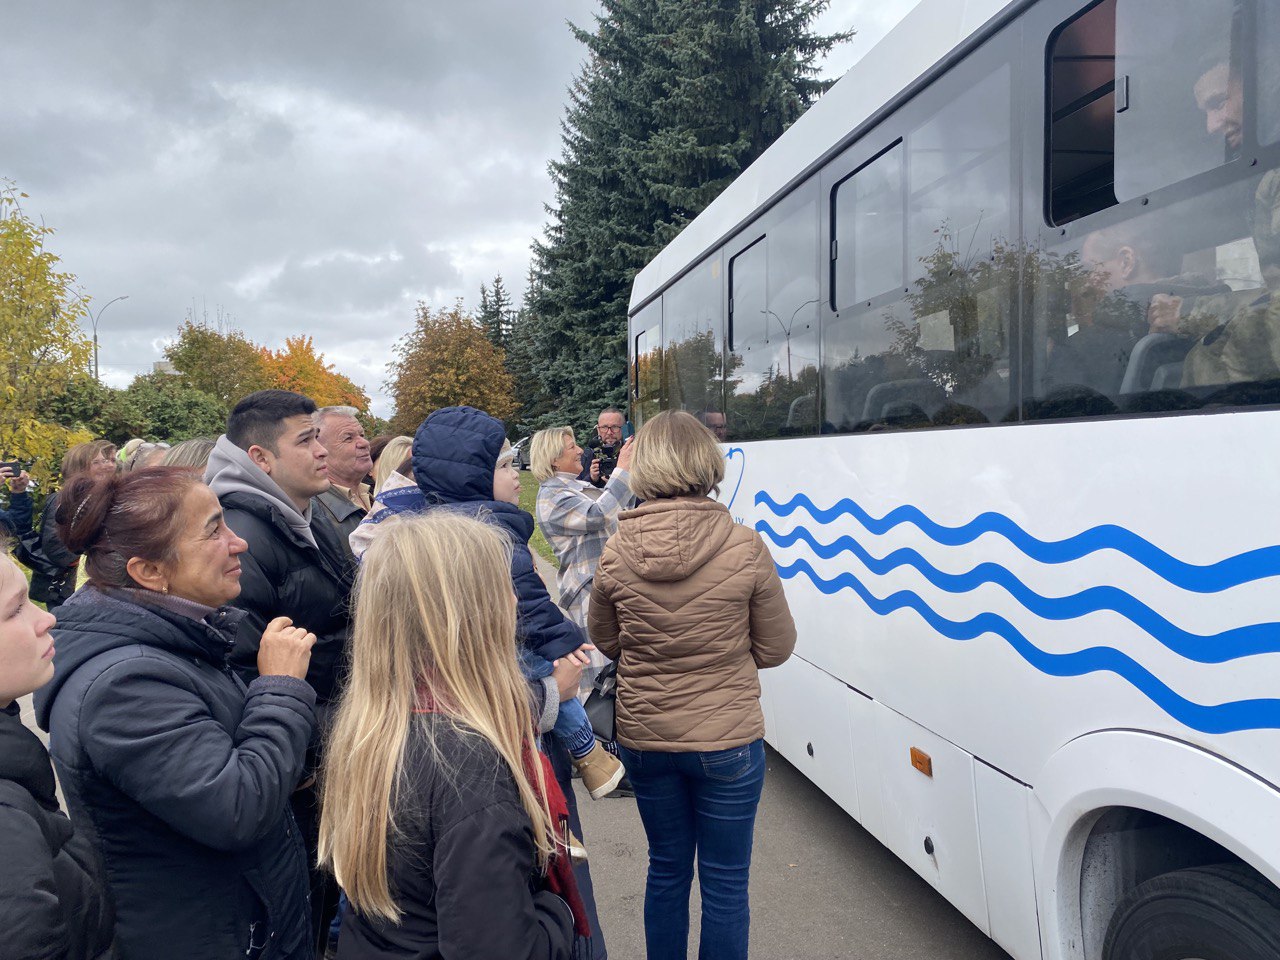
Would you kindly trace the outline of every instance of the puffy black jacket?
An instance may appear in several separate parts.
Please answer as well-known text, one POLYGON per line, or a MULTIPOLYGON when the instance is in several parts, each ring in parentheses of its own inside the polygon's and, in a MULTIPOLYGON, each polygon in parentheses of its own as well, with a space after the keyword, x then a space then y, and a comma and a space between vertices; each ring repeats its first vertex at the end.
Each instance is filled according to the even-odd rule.
POLYGON ((434 714, 415 718, 405 753, 405 787, 397 792, 403 805, 394 812, 398 828, 388 850, 389 880, 403 917, 398 925, 365 917, 348 907, 343 919, 338 951, 339 960, 412 957, 418 960, 559 960, 570 957, 573 943, 572 915, 563 900, 540 888, 532 829, 508 767, 488 741, 434 714))
POLYGON ((0 712, 0 832, 5 848, 5 861, 0 873, 0 930, 4 930, 3 956, 11 960, 93 960, 114 957, 113 942, 114 918, 100 864, 90 842, 59 809, 52 766, 42 742, 21 723, 17 703, 0 712))
POLYGON ((430 505, 442 505, 472 514, 503 527, 513 543, 512 580, 518 603, 517 633, 521 642, 531 651, 551 662, 587 643, 585 633, 551 600, 545 584, 536 570, 528 544, 535 528, 532 516, 515 505, 493 500, 493 474, 505 437, 501 422, 472 407, 450 407, 435 411, 417 428, 412 449, 413 468, 416 481, 430 505))
POLYGON ((317 542, 313 547, 288 525, 278 508, 264 498, 241 492, 230 492, 220 498, 228 526, 249 544, 248 552, 241 555, 241 594, 231 603, 250 614, 242 622, 232 657, 233 666, 247 682, 255 677, 258 642, 268 621, 284 615, 316 635, 307 678, 322 703, 333 697, 343 665, 350 633, 349 597, 353 581, 353 567, 333 527, 318 509, 313 507, 310 528, 317 542))
POLYGON ((36 695, 37 722, 51 734, 51 751, 69 808, 80 826, 90 828, 116 904, 118 948, 126 960, 243 957, 252 936, 269 944, 263 958, 311 960, 307 863, 287 802, 301 774, 314 723, 314 693, 306 683, 287 677, 260 677, 246 688, 227 663, 240 611, 223 608, 206 623, 138 602, 130 590, 106 594, 85 586, 60 611, 56 628, 55 678, 36 695))

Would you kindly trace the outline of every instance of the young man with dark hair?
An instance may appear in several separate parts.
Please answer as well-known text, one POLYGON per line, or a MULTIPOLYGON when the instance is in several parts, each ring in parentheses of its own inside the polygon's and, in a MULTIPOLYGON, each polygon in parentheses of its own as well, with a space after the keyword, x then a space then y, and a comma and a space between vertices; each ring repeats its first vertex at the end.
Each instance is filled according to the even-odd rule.
MULTIPOLYGON (((348 602, 352 584, 352 566, 332 524, 313 505, 312 498, 331 488, 325 447, 319 442, 315 403, 303 395, 281 390, 264 390, 247 396, 236 405, 209 458, 206 479, 222 505, 227 525, 249 544, 241 559, 241 594, 232 603, 248 612, 239 629, 231 663, 246 681, 256 676, 257 647, 264 627, 273 619, 284 615, 317 636, 306 679, 316 691, 320 731, 324 729, 328 702, 336 696, 350 632, 348 602)), ((315 865, 319 806, 313 782, 293 793, 292 804, 307 850, 309 864, 315 865)), ((336 888, 312 866, 312 910, 317 944, 322 952, 325 932, 336 906, 336 888)))

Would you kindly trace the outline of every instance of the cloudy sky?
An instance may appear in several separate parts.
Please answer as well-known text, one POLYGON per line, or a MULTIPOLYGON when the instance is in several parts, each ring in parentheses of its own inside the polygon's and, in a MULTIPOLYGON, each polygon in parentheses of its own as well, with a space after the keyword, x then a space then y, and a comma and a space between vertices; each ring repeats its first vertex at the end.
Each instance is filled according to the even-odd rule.
MULTIPOLYGON (((355 5, 328 0, 197 3, 180 0, 48 0, 8 8, 0 106, 0 173, 30 195, 24 210, 57 230, 51 245, 97 307, 126 294, 102 313, 99 325, 103 379, 118 387, 150 368, 184 317, 227 318, 257 341, 278 347, 286 336, 307 333, 336 366, 366 388, 381 415, 391 412, 382 387, 390 345, 411 326, 417 301, 446 306, 459 296, 474 306, 480 285, 500 272, 518 296, 551 191, 545 164, 559 153, 559 127, 566 88, 583 60, 565 21, 589 25, 595 0, 484 0, 468 4, 391 0, 355 5)), ((818 29, 857 28, 857 38, 829 58, 827 74, 838 77, 914 5, 915 0, 834 0, 818 29)))

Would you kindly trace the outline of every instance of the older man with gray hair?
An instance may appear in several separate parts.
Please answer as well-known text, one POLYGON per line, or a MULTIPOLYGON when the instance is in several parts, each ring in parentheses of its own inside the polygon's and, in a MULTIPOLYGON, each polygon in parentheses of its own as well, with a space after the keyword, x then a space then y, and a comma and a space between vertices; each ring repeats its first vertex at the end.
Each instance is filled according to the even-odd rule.
POLYGON ((328 406, 316 410, 315 418, 320 442, 328 452, 330 486, 328 490, 318 495, 314 501, 336 530, 347 554, 351 556, 349 538, 371 507, 370 489, 365 480, 372 468, 370 446, 362 426, 357 419, 357 409, 349 406, 328 406))

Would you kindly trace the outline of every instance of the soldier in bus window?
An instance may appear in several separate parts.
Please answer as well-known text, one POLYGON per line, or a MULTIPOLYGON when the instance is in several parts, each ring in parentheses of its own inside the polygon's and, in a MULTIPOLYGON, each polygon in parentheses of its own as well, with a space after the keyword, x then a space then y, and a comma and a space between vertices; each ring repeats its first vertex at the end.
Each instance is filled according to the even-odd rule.
MULTIPOLYGON (((1231 291, 1189 305, 1173 296, 1158 303, 1152 329, 1189 335, 1197 340, 1184 361, 1183 386, 1204 386, 1269 380, 1280 377, 1280 304, 1273 295, 1280 287, 1280 171, 1270 170, 1257 181, 1252 212, 1252 236, 1264 287, 1231 291)), ((1210 133, 1222 136, 1228 153, 1238 155, 1244 142, 1245 103, 1242 83, 1224 49, 1208 58, 1192 90, 1210 133)), ((1274 98, 1278 91, 1266 90, 1263 95, 1274 98)), ((1263 57, 1275 57, 1274 52, 1263 50, 1263 57)), ((1263 76, 1271 76, 1275 71, 1263 69, 1263 76)))

